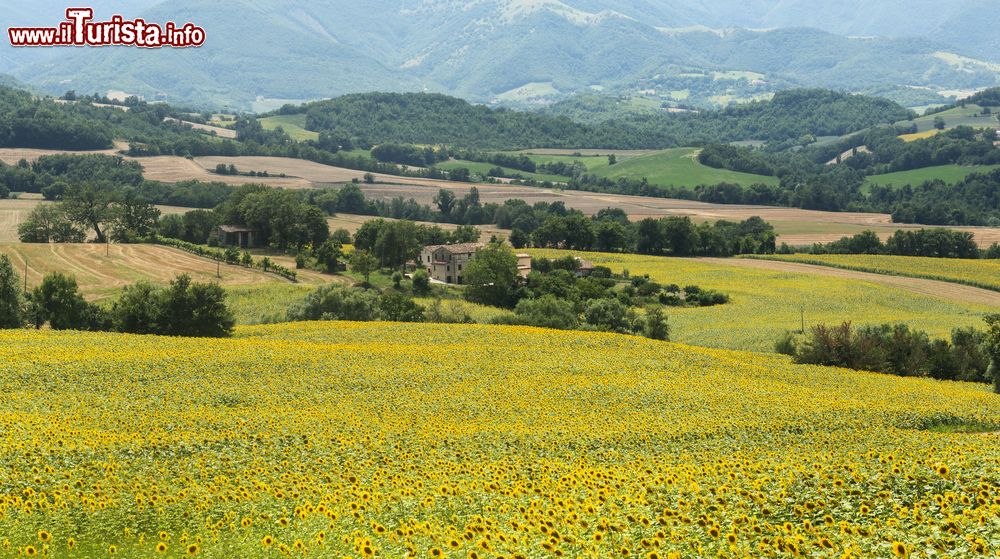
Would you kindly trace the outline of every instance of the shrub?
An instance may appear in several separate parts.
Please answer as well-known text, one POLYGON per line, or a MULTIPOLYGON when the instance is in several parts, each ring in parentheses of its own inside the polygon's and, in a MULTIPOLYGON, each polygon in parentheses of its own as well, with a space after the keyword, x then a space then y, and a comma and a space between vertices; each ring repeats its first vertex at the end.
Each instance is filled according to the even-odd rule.
POLYGON ((401 293, 393 291, 389 291, 378 297, 377 304, 377 315, 380 320, 395 322, 423 322, 425 318, 425 309, 410 298, 401 293))
POLYGON ((522 300, 517 304, 515 311, 517 323, 532 326, 567 330, 577 328, 579 324, 579 317, 572 303, 564 299, 560 299, 552 295, 545 295, 537 299, 528 299, 522 300))
POLYGON ((24 315, 22 289, 19 276, 7 255, 3 254, 0 257, 0 328, 17 328, 24 325, 24 315))
POLYGON ((669 341, 670 337, 670 328, 666 316, 660 307, 655 307, 647 311, 645 327, 645 333, 646 337, 657 340, 665 341, 669 341))
POLYGON ((611 299, 600 299, 589 302, 584 312, 585 319, 588 324, 599 329, 613 332, 628 333, 631 329, 632 325, 630 322, 628 310, 626 305, 617 300, 611 299))
POLYGON ((79 290, 75 278, 58 273, 47 274, 41 284, 30 292, 29 317, 33 325, 38 328, 48 323, 53 330, 95 330, 108 329, 108 318, 105 312, 95 305, 86 302, 79 290))
POLYGON ((225 304, 226 292, 217 284, 192 283, 189 275, 178 276, 157 298, 159 302, 154 322, 156 334, 197 337, 224 337, 230 334, 235 323, 233 315, 225 304))
POLYGON ((429 292, 430 288, 430 277, 427 271, 423 269, 418 269, 412 276, 412 287, 415 293, 420 294, 425 294, 429 292))
POLYGON ((289 309, 287 316, 289 321, 341 320, 360 321, 371 321, 376 319, 376 307, 378 295, 372 291, 355 288, 345 288, 338 285, 330 284, 318 288, 309 294, 305 300, 289 309))

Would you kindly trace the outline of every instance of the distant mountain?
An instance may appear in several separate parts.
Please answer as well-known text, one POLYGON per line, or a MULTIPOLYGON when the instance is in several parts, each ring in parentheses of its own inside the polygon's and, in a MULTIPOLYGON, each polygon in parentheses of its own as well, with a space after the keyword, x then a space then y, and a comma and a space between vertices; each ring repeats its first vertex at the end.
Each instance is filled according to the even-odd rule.
MULTIPOLYGON (((50 92, 118 90, 175 102, 266 111, 285 103, 374 90, 443 92, 475 101, 522 106, 546 104, 582 91, 633 94, 667 105, 715 106, 768 96, 780 90, 798 87, 833 87, 857 92, 882 93, 914 105, 941 102, 938 91, 973 89, 1000 84, 1000 65, 989 62, 995 56, 995 9, 980 13, 987 0, 953 0, 942 6, 928 0, 844 1, 835 4, 806 0, 377 0, 362 2, 311 0, 238 0, 222 3, 187 0, 116 2, 98 2, 98 17, 107 17, 113 9, 130 18, 142 14, 149 21, 193 21, 208 30, 208 43, 199 49, 151 51, 135 49, 0 49, 0 69, 50 92), (875 38, 851 38, 847 35, 879 35, 875 38)), ((46 0, 43 8, 15 11, 13 16, 56 22, 60 10, 46 0)))

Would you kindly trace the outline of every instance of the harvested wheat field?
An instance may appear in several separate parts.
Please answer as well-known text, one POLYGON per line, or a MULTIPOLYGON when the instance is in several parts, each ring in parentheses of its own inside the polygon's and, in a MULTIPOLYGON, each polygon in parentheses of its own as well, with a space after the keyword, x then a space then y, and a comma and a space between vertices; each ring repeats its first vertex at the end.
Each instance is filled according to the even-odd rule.
MULTIPOLYGON (((17 228, 20 223, 24 221, 33 209, 41 204, 52 203, 36 198, 20 199, 0 200, 0 243, 11 243, 19 241, 17 228)), ((161 205, 156 207, 160 210, 162 215, 177 214, 182 214, 192 210, 188 208, 161 205)))
POLYGON ((232 139, 237 139, 237 132, 231 129, 215 126, 191 122, 168 117, 163 120, 170 122, 177 122, 189 126, 194 129, 203 131, 213 133, 219 138, 232 139))
MULTIPOLYGON (((363 224, 369 221, 380 218, 373 216, 364 216, 338 213, 336 216, 328 218, 328 223, 332 232, 338 229, 344 229, 354 235, 363 224)), ((480 239, 485 242, 495 235, 498 237, 505 238, 509 236, 511 231, 506 229, 501 229, 491 225, 480 225, 475 227, 480 230, 481 234, 480 239)), ((438 223, 416 222, 423 225, 437 226, 449 231, 457 229, 458 225, 443 223, 438 223)), ((397 221, 391 218, 381 218, 390 221, 397 221)))
POLYGON ((0 244, 0 253, 9 255, 15 268, 23 274, 26 258, 28 286, 38 285, 46 273, 59 272, 75 276, 82 292, 90 299, 101 299, 109 296, 122 287, 143 280, 163 284, 181 274, 189 274, 194 281, 217 282, 223 285, 252 285, 286 281, 277 276, 238 266, 221 264, 221 278, 216 278, 217 262, 168 247, 145 245, 61 244, 16 244, 0 244))
POLYGON ((887 285, 901 290, 955 302, 995 306, 1000 308, 1000 292, 964 285, 936 280, 880 274, 792 262, 757 259, 731 258, 726 259, 716 258, 699 259, 714 264, 765 270, 803 274, 808 274, 871 282, 887 285))

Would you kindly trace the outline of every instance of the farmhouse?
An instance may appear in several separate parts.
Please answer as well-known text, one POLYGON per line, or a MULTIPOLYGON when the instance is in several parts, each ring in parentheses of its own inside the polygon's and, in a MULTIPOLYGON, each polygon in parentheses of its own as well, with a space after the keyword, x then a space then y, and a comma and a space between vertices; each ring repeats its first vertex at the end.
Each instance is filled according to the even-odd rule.
POLYGON ((220 245, 226 247, 234 246, 242 248, 250 248, 258 246, 259 232, 254 229, 240 226, 228 225, 223 225, 218 227, 216 234, 220 245))
MULTIPOLYGON (((464 270, 475 255, 484 245, 480 243, 464 243, 451 245, 434 245, 424 247, 420 258, 420 265, 427 270, 432 279, 442 282, 453 284, 463 284, 462 278, 464 270)), ((527 254, 517 254, 517 265, 519 277, 526 279, 532 270, 531 255, 527 254)))
POLYGON ((464 269, 474 257, 477 251, 485 246, 480 243, 464 243, 452 245, 435 245, 424 247, 420 259, 420 263, 434 280, 449 283, 461 284, 464 269))

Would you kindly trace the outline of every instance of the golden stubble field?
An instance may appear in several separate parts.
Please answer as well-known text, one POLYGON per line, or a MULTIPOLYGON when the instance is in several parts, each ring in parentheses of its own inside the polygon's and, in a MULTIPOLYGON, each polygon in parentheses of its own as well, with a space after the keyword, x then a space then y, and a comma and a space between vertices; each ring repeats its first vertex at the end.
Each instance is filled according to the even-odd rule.
MULTIPOLYGON (((923 226, 892 223, 891 215, 855 212, 832 212, 752 205, 725 205, 683 200, 596 193, 549 188, 539 188, 505 184, 477 184, 376 174, 376 184, 360 184, 363 190, 371 199, 388 200, 396 197, 411 198, 422 204, 432 205, 434 197, 442 187, 464 197, 473 187, 478 189, 483 203, 501 203, 510 199, 522 199, 528 202, 561 202, 588 215, 609 207, 621 208, 634 220, 650 217, 687 216, 697 221, 740 220, 756 215, 774 224, 780 240, 794 246, 833 241, 845 236, 871 229, 884 239, 899 229, 915 229, 923 226)), ((147 178, 164 182, 176 182, 186 180, 213 181, 236 185, 252 182, 283 188, 297 189, 333 187, 365 176, 363 171, 339 168, 303 160, 277 157, 202 157, 191 159, 172 156, 133 158, 142 164, 147 178), (220 163, 236 165, 241 172, 255 171, 284 176, 256 177, 217 175, 211 171, 220 163)), ((21 158, 32 159, 59 151, 0 148, 0 160, 13 165, 21 158)), ((955 229, 972 232, 981 246, 987 246, 1000 241, 1000 228, 978 227, 955 227, 955 229)))

